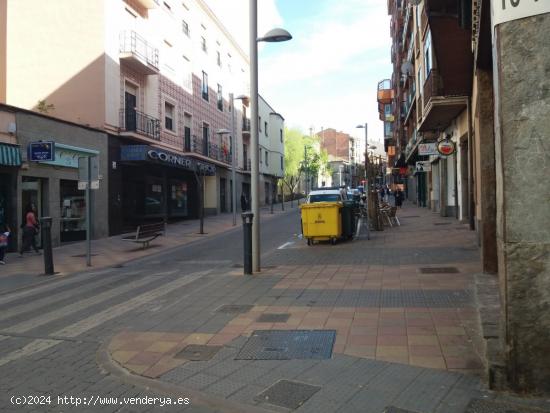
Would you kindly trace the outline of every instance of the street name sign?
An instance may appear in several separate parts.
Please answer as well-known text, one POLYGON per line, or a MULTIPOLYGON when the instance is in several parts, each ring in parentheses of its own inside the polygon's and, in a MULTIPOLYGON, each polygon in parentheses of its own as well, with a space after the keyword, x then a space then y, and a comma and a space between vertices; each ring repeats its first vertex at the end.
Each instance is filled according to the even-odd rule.
POLYGON ((28 150, 28 158, 30 161, 34 161, 38 162, 43 161, 55 161, 55 143, 52 141, 39 141, 29 143, 28 150))

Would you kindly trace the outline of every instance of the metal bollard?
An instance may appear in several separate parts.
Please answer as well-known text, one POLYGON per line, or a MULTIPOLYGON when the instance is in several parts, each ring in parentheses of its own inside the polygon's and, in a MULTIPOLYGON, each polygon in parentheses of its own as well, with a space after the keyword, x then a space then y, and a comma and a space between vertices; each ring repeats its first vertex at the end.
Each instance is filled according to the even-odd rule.
POLYGON ((52 217, 42 217, 40 220, 42 231, 42 241, 43 247, 44 261, 45 275, 53 275, 55 274, 54 270, 53 255, 51 237, 51 231, 52 217))
POLYGON ((253 274, 252 267, 252 225, 254 214, 251 212, 245 212, 241 214, 243 220, 244 260, 244 274, 253 274))

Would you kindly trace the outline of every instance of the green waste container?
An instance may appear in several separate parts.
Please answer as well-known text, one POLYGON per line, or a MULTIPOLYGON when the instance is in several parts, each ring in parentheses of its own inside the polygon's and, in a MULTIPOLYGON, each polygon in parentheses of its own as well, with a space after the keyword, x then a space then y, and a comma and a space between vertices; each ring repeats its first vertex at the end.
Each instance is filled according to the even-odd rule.
POLYGON ((355 231, 355 214, 357 206, 356 202, 352 200, 343 201, 342 214, 341 212, 342 226, 342 235, 344 238, 351 239, 353 238, 355 231))

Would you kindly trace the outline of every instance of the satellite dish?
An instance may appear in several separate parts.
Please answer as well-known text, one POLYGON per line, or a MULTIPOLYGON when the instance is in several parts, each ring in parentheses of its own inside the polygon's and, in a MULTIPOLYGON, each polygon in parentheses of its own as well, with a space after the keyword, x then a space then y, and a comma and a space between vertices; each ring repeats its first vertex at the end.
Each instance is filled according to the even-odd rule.
POLYGON ((408 3, 415 6, 421 3, 422 0, 408 0, 408 3))
POLYGON ((403 75, 412 76, 413 74, 414 68, 411 62, 405 61, 401 66, 401 72, 403 75))

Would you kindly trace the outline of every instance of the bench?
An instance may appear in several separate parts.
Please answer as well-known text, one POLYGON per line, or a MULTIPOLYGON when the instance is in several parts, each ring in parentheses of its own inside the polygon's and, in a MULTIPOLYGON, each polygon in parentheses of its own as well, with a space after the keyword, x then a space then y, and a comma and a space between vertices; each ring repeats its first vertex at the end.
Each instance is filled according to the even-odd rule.
POLYGON ((127 241, 137 243, 141 243, 143 249, 149 247, 149 243, 153 240, 160 236, 164 235, 165 229, 165 222, 158 222, 160 223, 147 224, 141 225, 137 227, 135 234, 126 236, 122 238, 123 241, 127 241))

